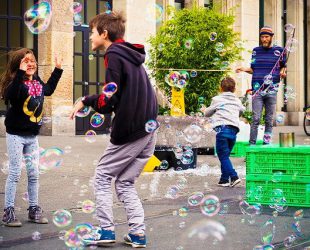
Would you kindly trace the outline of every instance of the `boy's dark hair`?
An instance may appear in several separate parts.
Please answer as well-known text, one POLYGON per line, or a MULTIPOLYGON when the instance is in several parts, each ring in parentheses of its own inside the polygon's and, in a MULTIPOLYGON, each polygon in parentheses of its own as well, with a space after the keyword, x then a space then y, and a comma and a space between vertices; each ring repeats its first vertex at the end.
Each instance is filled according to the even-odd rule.
POLYGON ((220 85, 224 93, 225 92, 233 92, 231 93, 235 92, 235 86, 236 84, 233 78, 229 77, 225 77, 221 82, 221 85, 220 85))
POLYGON ((90 20, 89 26, 92 30, 95 26, 100 36, 106 29, 108 32, 108 37, 111 42, 113 42, 118 39, 122 39, 124 37, 125 31, 125 23, 126 21, 123 16, 122 13, 111 11, 113 12, 105 13, 101 13, 96 16, 90 20))

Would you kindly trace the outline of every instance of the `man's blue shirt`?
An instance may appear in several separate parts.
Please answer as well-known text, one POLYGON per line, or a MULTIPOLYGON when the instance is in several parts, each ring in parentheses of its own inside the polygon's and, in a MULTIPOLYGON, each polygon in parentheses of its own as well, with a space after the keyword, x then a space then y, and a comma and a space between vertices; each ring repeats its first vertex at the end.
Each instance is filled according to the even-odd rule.
POLYGON ((265 48, 262 46, 258 47, 254 48, 252 52, 251 67, 253 69, 252 84, 252 88, 254 92, 259 89, 261 90, 265 89, 269 86, 265 84, 263 88, 260 89, 264 82, 264 79, 267 75, 272 74, 272 85, 267 89, 272 90, 277 90, 280 79, 280 69, 286 65, 286 56, 283 52, 283 48, 278 46, 274 46, 269 48, 265 48))

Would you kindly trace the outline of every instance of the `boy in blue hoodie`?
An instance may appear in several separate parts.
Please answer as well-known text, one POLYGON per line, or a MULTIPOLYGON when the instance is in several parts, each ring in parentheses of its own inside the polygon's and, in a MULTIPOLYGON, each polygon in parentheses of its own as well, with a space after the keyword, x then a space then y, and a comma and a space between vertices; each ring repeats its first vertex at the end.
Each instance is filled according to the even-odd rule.
POLYGON ((245 111, 245 107, 244 107, 239 99, 234 95, 235 89, 235 81, 230 77, 225 77, 221 82, 220 88, 222 93, 212 98, 211 105, 207 108, 202 106, 201 111, 208 117, 212 117, 214 130, 217 132, 216 137, 216 151, 218 156, 221 163, 221 170, 222 174, 218 185, 223 187, 230 186, 232 187, 241 182, 229 158, 234 145, 236 141, 236 136, 239 131, 239 117, 241 113, 245 111))
POLYGON ((103 114, 114 112, 115 116, 112 123, 111 138, 110 143, 100 160, 96 169, 95 178, 96 213, 100 223, 99 237, 84 240, 89 245, 102 245, 115 242, 113 215, 112 211, 113 201, 111 186, 111 181, 115 178, 115 188, 118 199, 124 203, 130 232, 124 237, 125 243, 137 247, 146 247, 146 242, 144 216, 144 211, 136 190, 134 186, 135 181, 142 171, 145 165, 154 152, 155 144, 155 131, 146 131, 145 126, 149 120, 156 120, 158 109, 155 93, 143 65, 145 58, 144 45, 131 44, 123 40, 125 29, 125 21, 121 14, 112 12, 97 15, 90 21, 92 50, 105 49, 104 57, 106 70, 105 80, 107 84, 112 82, 117 84, 117 91, 111 97, 104 94, 83 97, 82 101, 78 102, 72 111, 71 118, 75 117, 76 113, 85 106, 90 106, 96 111, 103 114))

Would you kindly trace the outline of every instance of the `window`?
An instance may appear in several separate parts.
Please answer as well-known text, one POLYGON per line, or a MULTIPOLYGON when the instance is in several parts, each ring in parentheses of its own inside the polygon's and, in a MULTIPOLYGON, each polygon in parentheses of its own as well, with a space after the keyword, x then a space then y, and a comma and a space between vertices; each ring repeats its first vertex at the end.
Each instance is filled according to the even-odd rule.
MULTIPOLYGON (((23 15, 27 9, 28 9, 34 4, 34 0, 0 0, 0 28, 1 32, 0 41, 0 74, 4 71, 8 61, 8 52, 13 49, 20 47, 26 47, 33 50, 37 57, 37 36, 35 36, 30 32, 26 26, 23 21, 23 15)), ((0 100, 0 115, 4 115, 7 109, 6 105, 4 104, 3 100, 0 100)))
POLYGON ((175 8, 178 10, 183 9, 185 6, 185 1, 183 0, 175 0, 175 8))
POLYGON ((204 7, 207 8, 212 8, 213 4, 213 0, 204 0, 204 7))
MULTIPOLYGON (((92 51, 89 39, 90 31, 88 24, 91 19, 98 14, 112 9, 112 0, 78 0, 83 6, 82 15, 84 24, 79 26, 74 27, 75 36, 74 37, 74 90, 73 88, 74 96, 74 101, 81 97, 81 96, 97 94, 101 93, 102 85, 105 80, 104 55, 104 51, 100 50, 92 51)), ((105 123, 105 125, 98 128, 93 128, 90 124, 89 119, 94 112, 91 112, 87 117, 83 118, 76 117, 76 134, 81 135, 90 129, 94 130, 98 134, 102 134, 103 132, 109 124, 109 122, 105 123)))

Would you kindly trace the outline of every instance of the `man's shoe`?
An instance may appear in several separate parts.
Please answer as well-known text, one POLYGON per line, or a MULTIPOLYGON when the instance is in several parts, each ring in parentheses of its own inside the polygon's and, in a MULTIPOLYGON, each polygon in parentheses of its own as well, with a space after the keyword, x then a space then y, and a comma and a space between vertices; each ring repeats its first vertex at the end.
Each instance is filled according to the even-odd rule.
POLYGON ((27 210, 29 211, 28 216, 28 221, 33 223, 42 224, 48 224, 48 220, 47 218, 43 216, 43 211, 41 207, 37 205, 35 206, 30 206, 27 210))
POLYGON ((2 221, 5 226, 12 227, 21 227, 22 225, 22 223, 16 218, 15 214, 14 207, 6 207, 8 208, 4 209, 4 213, 2 221))
POLYGON ((84 238, 83 241, 85 245, 105 245, 111 243, 115 243, 115 232, 111 230, 108 230, 100 229, 95 232, 88 238, 84 238))
POLYGON ((231 186, 230 185, 230 182, 227 180, 228 181, 220 180, 218 184, 218 186, 227 187, 231 186))
POLYGON ((240 177, 232 177, 231 180, 230 186, 233 187, 242 181, 238 178, 240 177))
POLYGON ((124 236, 124 240, 126 244, 130 245, 135 248, 146 248, 146 236, 144 235, 137 235, 129 233, 130 234, 128 234, 124 236))

